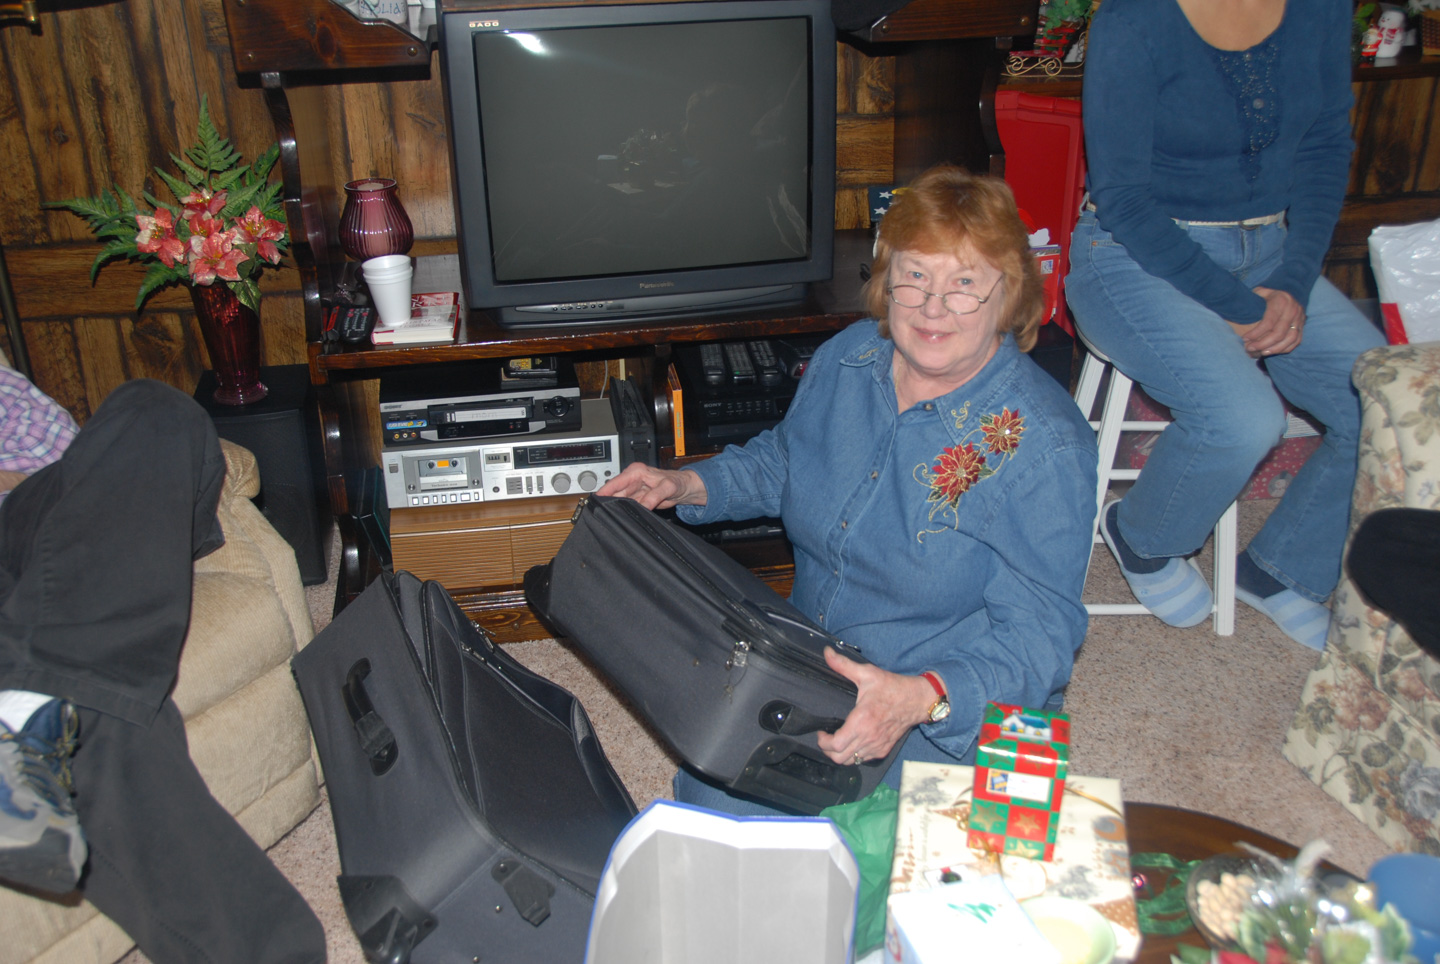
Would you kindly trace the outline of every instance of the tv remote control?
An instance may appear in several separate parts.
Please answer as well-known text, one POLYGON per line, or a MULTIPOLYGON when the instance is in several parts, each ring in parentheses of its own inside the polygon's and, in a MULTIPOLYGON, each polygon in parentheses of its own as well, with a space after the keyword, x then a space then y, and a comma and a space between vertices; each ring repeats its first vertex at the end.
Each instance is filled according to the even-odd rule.
POLYGON ((341 340, 351 344, 362 343, 368 340, 375 326, 375 314, 370 307, 349 307, 342 309, 337 325, 341 340))
POLYGON ((703 343, 699 347, 703 376, 706 382, 717 384, 725 382, 725 373, 723 356, 720 346, 715 343, 703 343))
POLYGON ((804 372, 815 351, 816 345, 805 343, 796 343, 782 339, 778 345, 779 354, 787 372, 792 378, 799 379, 804 372))
POLYGON ((723 344, 732 382, 753 382, 756 377, 756 369, 743 343, 735 342, 728 342, 723 344))
POLYGON ((756 339, 748 342, 749 351, 753 359, 761 381, 772 384, 782 380, 783 375, 776 352, 769 339, 756 339))

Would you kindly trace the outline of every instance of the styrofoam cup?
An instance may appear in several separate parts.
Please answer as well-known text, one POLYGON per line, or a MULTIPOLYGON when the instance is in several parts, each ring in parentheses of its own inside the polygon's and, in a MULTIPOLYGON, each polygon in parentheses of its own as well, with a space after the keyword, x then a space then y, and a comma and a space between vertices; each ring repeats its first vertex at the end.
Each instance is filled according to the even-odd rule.
POLYGON ((362 274, 370 291, 372 302, 383 322, 388 325, 400 324, 411 317, 411 291, 413 267, 409 258, 404 255, 387 255, 362 262, 362 274))

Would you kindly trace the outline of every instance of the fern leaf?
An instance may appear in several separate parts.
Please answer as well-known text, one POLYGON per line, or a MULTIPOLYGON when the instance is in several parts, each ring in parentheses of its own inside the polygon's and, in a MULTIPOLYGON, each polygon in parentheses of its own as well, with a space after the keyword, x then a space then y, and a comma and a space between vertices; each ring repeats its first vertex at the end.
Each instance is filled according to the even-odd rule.
POLYGON ((105 265, 118 258, 130 258, 132 253, 139 254, 134 244, 117 241, 104 246, 92 264, 90 275, 92 284, 96 281, 100 269, 105 265))
POLYGON ((156 290, 170 284, 183 281, 188 279, 188 274, 182 265, 178 265, 174 268, 167 268, 162 264, 156 263, 150 265, 140 286, 136 303, 136 310, 140 309, 148 296, 156 290))
POLYGON ((183 181, 171 174, 156 167, 155 172, 169 188, 176 201, 183 203, 183 199, 193 191, 195 184, 203 183, 203 179, 198 182, 189 182, 183 181))

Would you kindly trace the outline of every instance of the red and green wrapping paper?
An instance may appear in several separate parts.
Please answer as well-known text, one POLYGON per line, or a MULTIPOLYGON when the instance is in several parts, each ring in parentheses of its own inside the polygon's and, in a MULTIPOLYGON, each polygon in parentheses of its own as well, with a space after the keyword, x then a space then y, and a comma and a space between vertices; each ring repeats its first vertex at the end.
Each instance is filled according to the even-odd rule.
POLYGON ((969 847, 1048 861, 1053 855, 1068 763, 1070 737, 1068 716, 1060 712, 1050 712, 994 702, 987 704, 979 736, 973 795, 967 834, 969 847))

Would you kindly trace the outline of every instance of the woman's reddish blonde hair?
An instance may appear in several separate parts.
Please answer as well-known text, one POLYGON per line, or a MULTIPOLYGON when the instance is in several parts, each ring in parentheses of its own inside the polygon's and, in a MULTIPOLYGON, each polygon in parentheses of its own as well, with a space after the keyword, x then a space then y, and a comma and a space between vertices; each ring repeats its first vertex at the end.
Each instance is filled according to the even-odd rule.
POLYGON ((1031 251, 1027 231, 1020 219, 1013 193, 1003 180, 990 176, 974 175, 958 167, 943 164, 925 171, 897 195, 880 223, 871 275, 862 292, 868 312, 879 321, 881 334, 889 338, 887 289, 891 259, 899 250, 930 254, 974 252, 1002 271, 1005 297, 997 332, 1012 334, 1021 351, 1034 348, 1044 306, 1043 288, 1036 259, 1031 251))

